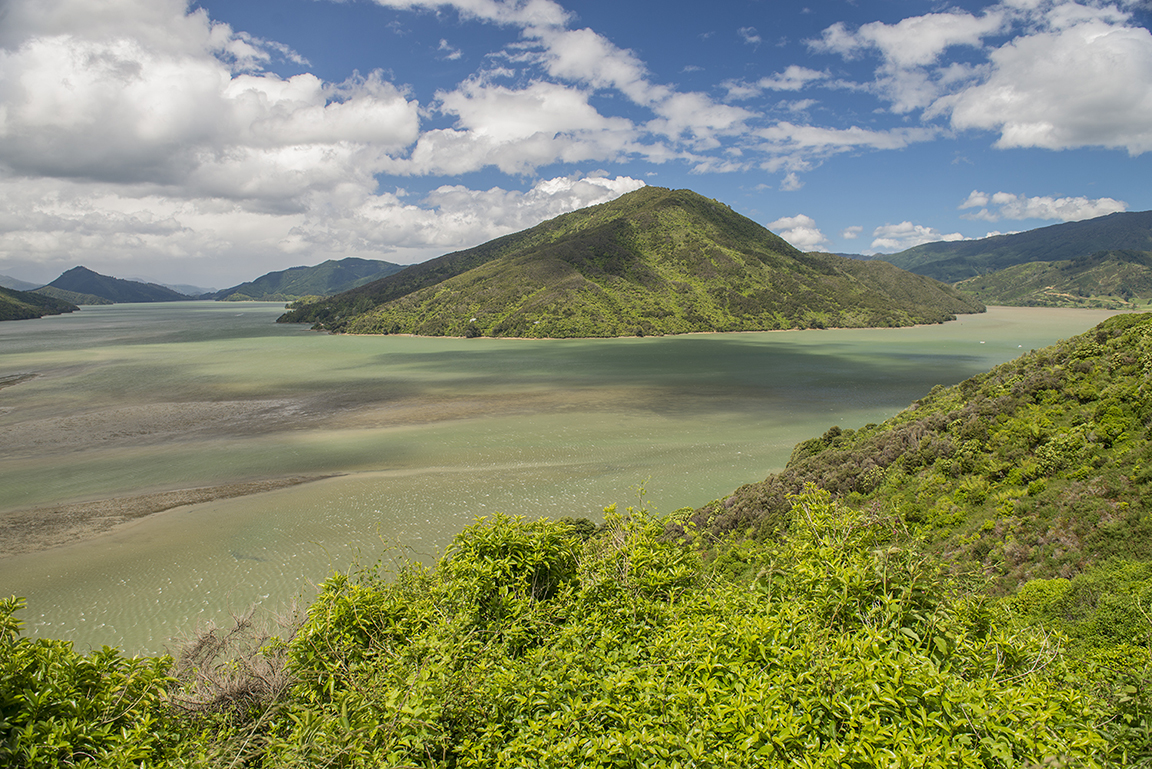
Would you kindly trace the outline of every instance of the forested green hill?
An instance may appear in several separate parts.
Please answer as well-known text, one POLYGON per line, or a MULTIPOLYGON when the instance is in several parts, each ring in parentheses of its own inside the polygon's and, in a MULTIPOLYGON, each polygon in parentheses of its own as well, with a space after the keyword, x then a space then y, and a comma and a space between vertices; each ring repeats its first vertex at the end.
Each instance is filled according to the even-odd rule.
POLYGON ((317 328, 354 333, 407 333, 423 335, 526 337, 595 337, 819 327, 898 326, 949 320, 958 313, 983 311, 983 306, 939 283, 895 269, 886 263, 857 261, 826 254, 804 254, 764 228, 719 203, 688 191, 646 187, 604 204, 560 216, 531 229, 414 266, 376 282, 322 301, 303 305, 281 317, 284 322, 312 322, 317 328))
POLYGON ((157 284, 128 280, 103 275, 82 266, 78 266, 63 273, 47 286, 77 293, 97 296, 115 303, 137 303, 179 301, 191 298, 157 284))
POLYGON ((72 312, 80 308, 67 301, 31 292, 26 292, 0 287, 0 320, 15 320, 39 318, 44 316, 72 312))
POLYGON ((1146 306, 1152 301, 1152 251, 1103 251, 1074 259, 1056 262, 1032 262, 1008 268, 957 283, 955 287, 987 304, 997 305, 1134 309, 1146 306))

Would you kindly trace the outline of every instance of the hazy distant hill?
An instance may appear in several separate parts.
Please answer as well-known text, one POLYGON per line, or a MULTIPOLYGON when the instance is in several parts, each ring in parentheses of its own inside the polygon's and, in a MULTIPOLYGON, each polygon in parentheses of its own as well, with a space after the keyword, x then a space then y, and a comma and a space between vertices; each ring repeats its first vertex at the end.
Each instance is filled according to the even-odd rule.
MULTIPOLYGON (((170 289, 191 298, 197 298, 205 294, 212 293, 217 290, 213 287, 205 287, 188 284, 178 284, 158 283, 156 284, 170 289)), ((131 280, 135 280, 146 283, 150 281, 140 278, 131 278, 131 280)))
POLYGON ((1014 234, 967 241, 927 243, 881 258, 904 269, 951 283, 1027 262, 1069 260, 1107 250, 1152 251, 1152 211, 1119 213, 1082 221, 1065 223, 1014 234))
POLYGON ((355 333, 405 333, 458 336, 590 337, 815 327, 897 326, 948 320, 958 313, 982 311, 983 306, 939 283, 895 269, 887 263, 852 260, 828 254, 807 254, 725 205, 689 191, 646 187, 610 202, 562 215, 532 228, 414 266, 351 291, 299 307, 281 317, 284 322, 311 322, 318 328, 355 333))
POLYGON ((115 303, 134 303, 178 301, 191 298, 159 285, 126 280, 102 275, 81 266, 67 271, 48 285, 52 287, 83 294, 88 294, 103 298, 115 303))
POLYGON ((75 311, 79 308, 73 304, 62 300, 34 293, 0 287, 0 321, 30 319, 75 311))
POLYGON ((286 270, 271 272, 252 281, 201 296, 208 299, 239 301, 293 301, 304 297, 333 295, 382 278, 402 270, 403 266, 384 261, 350 257, 340 260, 328 260, 319 265, 294 267, 286 270))
POLYGON ((19 291, 30 291, 42 285, 38 283, 32 283, 25 281, 6 275, 0 275, 0 287, 18 290, 19 291))
POLYGON ((32 293, 51 297, 82 306, 106 305, 115 304, 110 300, 97 295, 76 292, 58 288, 51 286, 42 286, 44 287, 34 289, 32 293))
POLYGON ((956 289, 976 297, 985 303, 1022 306, 1099 307, 1113 309, 1134 308, 1152 302, 1152 251, 1100 251, 1077 259, 1052 262, 1029 262, 956 283, 956 289))

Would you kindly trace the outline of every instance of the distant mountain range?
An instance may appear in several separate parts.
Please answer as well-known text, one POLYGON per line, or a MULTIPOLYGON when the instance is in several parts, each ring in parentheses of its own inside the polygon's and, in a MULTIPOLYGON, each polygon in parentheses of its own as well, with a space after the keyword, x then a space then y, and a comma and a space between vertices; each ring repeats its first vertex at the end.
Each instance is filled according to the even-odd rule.
POLYGON ((0 287, 22 291, 30 291, 42 285, 38 283, 31 283, 6 275, 0 275, 0 287))
POLYGON ((689 191, 646 187, 607 203, 565 214, 526 230, 410 267, 382 279, 320 301, 302 304, 281 317, 282 322, 309 322, 318 328, 353 333, 409 333, 423 335, 524 337, 591 337, 793 328, 895 326, 948 320, 958 313, 980 312, 984 306, 938 282, 900 270, 882 261, 859 261, 826 254, 804 254, 766 229, 723 204, 689 191))
POLYGON ((1050 262, 1070 260, 1091 255, 1103 251, 1152 251, 1152 211, 1118 213, 1087 220, 1060 224, 1008 235, 1001 235, 975 240, 926 243, 889 256, 876 256, 904 269, 951 283, 994 272, 1011 266, 1033 262, 1050 262))
POLYGON ((402 270, 403 266, 384 261, 355 258, 346 258, 342 260, 329 260, 312 267, 301 266, 268 273, 255 280, 215 292, 204 294, 198 298, 231 301, 293 301, 306 297, 330 296, 382 278, 402 270))
MULTIPOLYGON (((225 290, 191 295, 154 283, 109 277, 83 267, 71 268, 45 287, 0 274, 0 287, 60 300, 56 311, 74 305, 202 299, 297 302, 281 319, 343 332, 518 336, 608 336, 818 326, 882 326, 935 321, 978 310, 984 304, 1121 308, 1152 306, 1152 211, 1123 213, 976 240, 928 243, 891 255, 801 253, 770 232, 721 204, 687 191, 647 187, 606 204, 564 215, 527 230, 407 268, 387 261, 351 258, 275 271, 225 290), (957 292, 903 276, 902 270, 956 286, 957 292)), ((0 317, 38 317, 39 306, 6 295, 0 317)))

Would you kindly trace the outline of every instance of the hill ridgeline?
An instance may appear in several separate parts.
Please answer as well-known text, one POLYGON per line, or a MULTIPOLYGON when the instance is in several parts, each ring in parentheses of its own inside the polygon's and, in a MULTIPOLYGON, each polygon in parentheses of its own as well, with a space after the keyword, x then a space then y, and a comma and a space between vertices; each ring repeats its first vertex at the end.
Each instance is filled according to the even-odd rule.
POLYGON ((562 215, 533 228, 419 264, 377 281, 326 299, 293 308, 280 321, 312 323, 315 328, 348 333, 557 338, 620 336, 829 327, 884 327, 943 322, 960 313, 981 312, 984 305, 935 281, 907 273, 883 262, 862 262, 828 254, 802 253, 763 227, 718 202, 689 191, 646 187, 610 202, 562 215))
POLYGON ((904 269, 951 283, 990 273, 1016 265, 1034 262, 1058 262, 1078 259, 1103 251, 1152 251, 1152 211, 1116 213, 1083 221, 1068 222, 1023 232, 971 240, 926 243, 892 255, 878 257, 904 269))

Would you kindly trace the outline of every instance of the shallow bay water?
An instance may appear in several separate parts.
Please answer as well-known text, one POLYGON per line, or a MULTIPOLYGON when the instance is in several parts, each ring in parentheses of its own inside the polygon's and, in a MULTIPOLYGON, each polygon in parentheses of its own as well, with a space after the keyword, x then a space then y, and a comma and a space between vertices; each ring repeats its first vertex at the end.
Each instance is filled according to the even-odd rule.
POLYGON ((254 604, 275 611, 294 598, 304 601, 329 573, 397 554, 431 560, 474 517, 490 513, 598 517, 605 504, 635 505, 642 485, 646 504, 660 512, 701 505, 783 466, 795 442, 820 434, 833 424, 851 429, 892 416, 938 384, 952 384, 1029 351, 1086 330, 1112 312, 1002 307, 937 326, 895 329, 714 334, 619 340, 515 340, 332 336, 274 323, 280 304, 188 303, 87 307, 74 315, 0 324, 0 516, 73 503, 293 476, 326 477, 274 491, 180 507, 118 525, 105 533, 44 550, 0 557, 0 593, 24 596, 26 634, 71 639, 82 649, 113 643, 134 652, 159 652, 174 638, 254 604))

